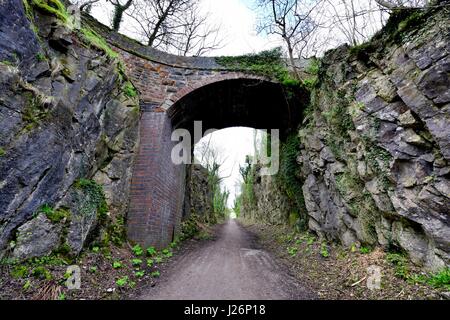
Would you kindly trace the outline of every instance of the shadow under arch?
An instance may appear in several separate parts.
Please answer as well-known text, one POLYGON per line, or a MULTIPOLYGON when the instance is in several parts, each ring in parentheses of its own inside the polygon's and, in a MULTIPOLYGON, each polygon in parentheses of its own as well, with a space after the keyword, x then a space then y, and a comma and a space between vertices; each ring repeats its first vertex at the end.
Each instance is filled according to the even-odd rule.
MULTIPOLYGON (((304 107, 309 104, 309 95, 306 90, 299 88, 292 90, 278 83, 260 79, 241 78, 223 80, 207 84, 190 92, 179 99, 167 110, 173 129, 183 128, 189 130, 193 138, 193 127, 194 121, 202 121, 203 134, 208 129, 223 129, 231 127, 248 127, 258 129, 280 129, 280 137, 284 137, 301 122, 304 107)), ((193 141, 194 144, 199 141, 193 141)))

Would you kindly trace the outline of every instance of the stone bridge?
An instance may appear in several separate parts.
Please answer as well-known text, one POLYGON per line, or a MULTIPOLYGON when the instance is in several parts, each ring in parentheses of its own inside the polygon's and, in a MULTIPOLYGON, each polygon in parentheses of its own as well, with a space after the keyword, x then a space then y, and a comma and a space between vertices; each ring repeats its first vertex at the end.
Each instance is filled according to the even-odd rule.
MULTIPOLYGON (((141 110, 139 151, 134 165, 127 222, 129 239, 146 246, 163 247, 172 241, 177 231, 182 216, 185 180, 185 166, 174 165, 171 160, 171 152, 175 142, 171 141, 172 130, 179 128, 189 129, 193 138, 193 121, 202 121, 203 134, 206 130, 240 126, 262 129, 280 129, 281 136, 299 123, 301 116, 301 109, 299 105, 307 103, 307 93, 288 94, 282 85, 263 77, 241 71, 229 70, 217 63, 214 57, 183 57, 168 54, 146 46, 115 32, 91 18, 84 17, 86 22, 107 40, 110 45, 121 55, 126 65, 126 73, 139 92, 141 110)), ((200 139, 196 138, 191 142, 192 146, 200 139)))

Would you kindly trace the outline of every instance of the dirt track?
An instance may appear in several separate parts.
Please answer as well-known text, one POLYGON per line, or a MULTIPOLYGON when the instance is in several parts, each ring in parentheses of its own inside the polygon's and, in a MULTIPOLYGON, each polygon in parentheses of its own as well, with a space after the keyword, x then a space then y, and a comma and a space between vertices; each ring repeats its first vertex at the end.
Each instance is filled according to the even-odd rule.
POLYGON ((167 271, 164 279, 154 287, 143 290, 139 299, 169 299, 173 300, 186 299, 228 300, 233 299, 242 300, 255 299, 315 299, 314 294, 297 282, 297 280, 289 275, 285 267, 276 262, 268 252, 256 248, 252 235, 244 229, 233 219, 227 222, 216 229, 216 240, 204 242, 198 247, 191 251, 187 252, 176 260, 167 271))

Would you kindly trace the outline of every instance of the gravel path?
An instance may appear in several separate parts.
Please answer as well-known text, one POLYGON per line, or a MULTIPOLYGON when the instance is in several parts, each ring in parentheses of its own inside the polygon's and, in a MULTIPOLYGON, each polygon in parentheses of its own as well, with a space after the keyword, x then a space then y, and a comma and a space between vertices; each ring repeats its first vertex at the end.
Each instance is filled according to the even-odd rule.
POLYGON ((289 275, 285 267, 277 262, 268 252, 256 248, 251 234, 243 228, 233 219, 227 222, 216 229, 216 240, 204 242, 198 247, 180 256, 174 264, 170 266, 162 280, 154 287, 142 291, 140 299, 171 300, 187 299, 198 300, 227 300, 234 299, 238 300, 293 299, 313 299, 317 297, 305 287, 298 283, 296 279, 289 275))

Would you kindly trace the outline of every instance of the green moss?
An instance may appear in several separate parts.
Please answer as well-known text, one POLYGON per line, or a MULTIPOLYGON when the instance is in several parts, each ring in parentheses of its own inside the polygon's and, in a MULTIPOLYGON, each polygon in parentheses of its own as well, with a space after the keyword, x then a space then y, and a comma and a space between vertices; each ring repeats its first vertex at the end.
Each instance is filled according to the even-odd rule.
POLYGON ((51 280, 52 278, 50 271, 43 266, 37 266, 32 270, 32 274, 35 278, 43 280, 51 280))
POLYGON ((4 60, 0 62, 1 63, 7 66, 11 66, 11 67, 15 66, 14 63, 8 60, 4 60))
MULTIPOLYGON (((59 0, 31 0, 31 6, 35 7, 44 12, 54 16, 66 24, 71 24, 71 17, 69 13, 68 13, 64 4, 59 0)), ((28 10, 26 6, 26 9, 29 13, 30 7, 27 2, 28 10)))
POLYGON ((128 97, 132 98, 137 96, 137 94, 138 94, 136 89, 130 81, 126 81, 122 89, 125 95, 128 97))
POLYGON ((364 234, 365 240, 368 244, 372 244, 376 239, 377 234, 375 229, 376 219, 379 214, 376 206, 370 194, 364 191, 365 187, 363 181, 357 176, 348 171, 346 171, 336 176, 336 186, 339 192, 344 199, 352 216, 357 217, 361 224, 364 234))
POLYGON ((2 148, 0 146, 0 157, 4 156, 6 153, 6 151, 2 148))
POLYGON ((82 37, 87 43, 88 44, 104 52, 109 58, 113 60, 117 60, 121 66, 122 67, 123 67, 123 63, 121 62, 119 54, 113 50, 112 49, 106 41, 105 39, 104 39, 94 31, 92 29, 88 28, 82 28, 80 29, 82 37))
POLYGON ((81 179, 75 182, 75 187, 83 191, 87 196, 89 200, 83 203, 82 207, 79 209, 81 213, 87 215, 96 210, 98 218, 101 220, 105 219, 107 215, 108 209, 105 196, 104 194, 103 187, 92 180, 85 179, 81 179))
POLYGON ((30 130, 40 124, 42 120, 46 118, 49 114, 48 110, 44 106, 41 97, 36 96, 30 92, 26 92, 22 95, 25 99, 25 107, 22 113, 22 120, 29 124, 25 127, 30 130))
POLYGON ((380 147, 373 141, 367 136, 363 136, 363 141, 365 148, 366 153, 365 154, 366 162, 377 175, 378 176, 378 180, 383 191, 387 191, 391 188, 393 184, 389 177, 389 168, 392 157, 390 153, 386 150, 380 147))
POLYGON ((421 25, 426 21, 426 14, 421 10, 412 10, 407 17, 398 23, 397 31, 400 33, 403 33, 411 29, 421 25))
POLYGON ((17 265, 19 266, 15 266, 11 272, 11 276, 16 279, 22 278, 26 278, 28 276, 29 272, 28 268, 24 265, 17 265))
POLYGON ((289 87, 292 86, 299 86, 301 82, 293 78, 290 74, 282 57, 282 50, 280 47, 270 50, 263 51, 257 54, 251 54, 239 56, 230 56, 216 57, 216 62, 230 70, 242 71, 248 73, 263 76, 278 81, 282 84, 289 87))
POLYGON ((321 62, 320 60, 316 58, 312 58, 309 62, 307 69, 306 67, 306 72, 308 75, 308 77, 302 81, 303 85, 311 91, 312 90, 317 86, 318 82, 318 75, 320 70, 321 62))
POLYGON ((296 227, 302 230, 306 228, 307 220, 307 213, 304 200, 302 188, 303 181, 298 178, 299 174, 299 167, 297 162, 297 158, 300 152, 300 141, 297 135, 293 133, 294 134, 289 135, 285 142, 281 143, 280 154, 280 164, 279 171, 276 177, 277 182, 285 192, 288 197, 292 202, 295 207, 298 217, 295 224, 296 227))
POLYGON ((39 61, 44 61, 46 60, 46 56, 42 53, 40 52, 36 54, 36 59, 39 61))
POLYGON ((367 42, 362 44, 353 46, 349 49, 350 54, 360 60, 364 61, 368 61, 369 55, 371 53, 378 48, 371 42, 367 42))
POLYGON ((35 214, 36 215, 40 213, 41 213, 45 214, 48 219, 53 223, 58 223, 70 217, 70 212, 64 209, 54 209, 50 206, 46 204, 42 206, 41 206, 35 214))
POLYGON ((410 276, 410 272, 407 264, 408 260, 406 254, 402 252, 398 253, 393 253, 391 252, 386 255, 386 260, 394 266, 395 270, 395 276, 407 280, 410 276))

